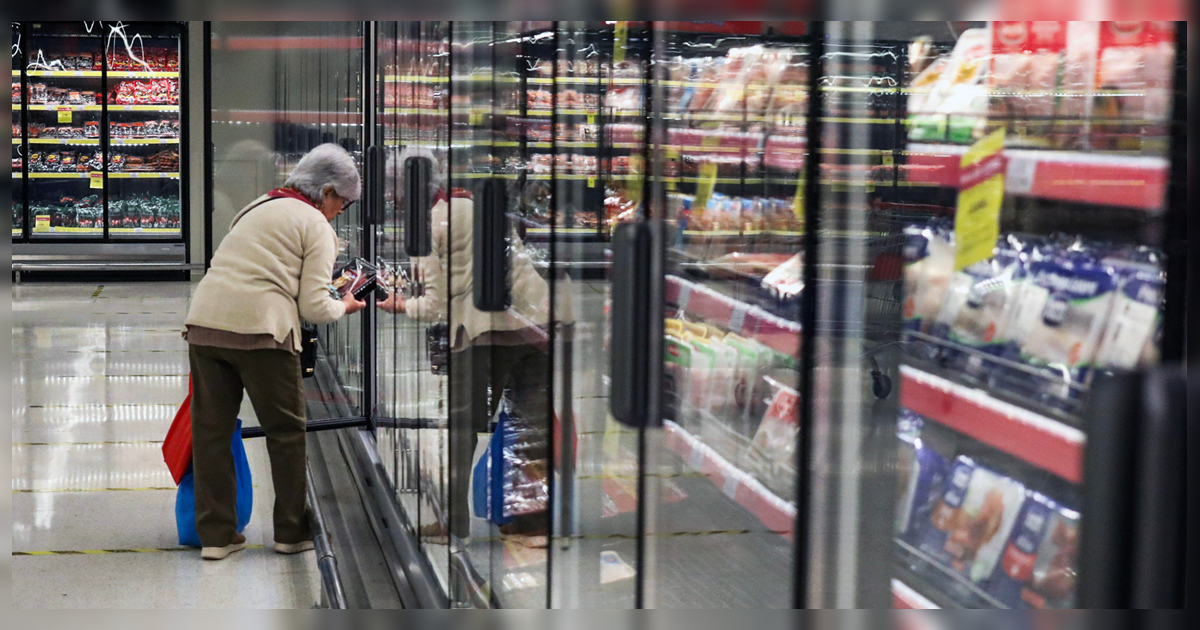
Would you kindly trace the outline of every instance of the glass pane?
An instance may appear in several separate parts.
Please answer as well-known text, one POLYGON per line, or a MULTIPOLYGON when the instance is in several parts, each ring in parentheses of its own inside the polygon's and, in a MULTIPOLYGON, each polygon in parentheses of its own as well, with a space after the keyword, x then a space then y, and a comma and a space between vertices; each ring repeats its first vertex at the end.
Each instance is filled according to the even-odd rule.
POLYGON ((642 191, 646 182, 644 89, 649 48, 644 29, 630 29, 600 22, 560 22, 557 32, 527 26, 525 75, 528 125, 517 138, 525 140, 525 162, 531 173, 524 186, 521 205, 526 241, 542 260, 548 260, 553 300, 553 398, 556 420, 553 433, 555 506, 552 556, 553 608, 633 608, 636 604, 638 553, 640 432, 618 424, 609 412, 611 267, 622 262, 611 260, 611 234, 616 225, 642 220, 642 191))
POLYGON ((449 533, 464 547, 452 550, 452 601, 457 605, 478 607, 545 608, 547 601, 547 538, 549 531, 550 356, 548 343, 549 293, 544 267, 520 237, 521 182, 530 174, 512 134, 520 125, 524 110, 521 74, 527 47, 522 22, 454 22, 452 40, 450 202, 433 208, 434 247, 448 269, 450 292, 449 332, 450 362, 449 533), (496 490, 486 511, 473 500, 484 493, 470 484, 471 467, 490 443, 496 490))
POLYGON ((30 23, 27 74, 29 85, 28 125, 29 147, 29 199, 33 238, 98 238, 104 235, 104 156, 100 144, 104 88, 103 82, 104 40, 97 24, 93 22, 90 30, 81 23, 30 23))
POLYGON ((1164 218, 1175 27, 1159 23, 1009 22, 830 22, 821 60, 822 138, 817 224, 817 314, 810 483, 809 604, 814 607, 1070 608, 1074 606, 1079 547, 1086 419, 1082 416, 1096 374, 1157 364, 1162 317, 1164 218))
POLYGON ((665 183, 666 221, 674 228, 667 244, 664 380, 665 405, 661 430, 651 431, 653 511, 647 515, 648 536, 652 542, 645 606, 660 608, 724 607, 745 608, 790 608, 793 603, 793 540, 796 515, 799 404, 799 300, 803 285, 805 116, 808 102, 809 62, 802 39, 803 23, 787 23, 797 35, 765 32, 760 22, 710 24, 665 22, 654 24, 662 41, 655 120, 661 119, 655 174, 665 183))
POLYGON ((118 36, 106 39, 107 93, 111 95, 107 104, 108 122, 108 233, 116 238, 136 239, 177 238, 182 234, 180 159, 181 150, 186 150, 180 119, 181 51, 180 26, 133 23, 125 26, 118 36))
POLYGON ((24 44, 22 40, 22 32, 20 23, 12 22, 12 49, 11 54, 12 76, 12 236, 14 241, 23 238, 25 211, 24 193, 25 189, 24 170, 25 157, 24 116, 22 105, 23 98, 22 75, 24 63, 24 44))
MULTIPOLYGON (((362 22, 212 22, 212 82, 221 89, 213 89, 213 244, 218 247, 236 213, 255 199, 282 184, 297 162, 311 149, 323 143, 337 143, 357 158, 361 159, 363 55, 362 22)), ((330 392, 331 412, 341 416, 362 415, 362 317, 351 316, 320 331, 329 366, 338 380, 336 392, 330 392)), ((339 264, 361 255, 363 240, 360 203, 332 223, 340 241, 339 264)))
POLYGON ((402 313, 377 312, 379 450, 385 462, 389 460, 398 499, 443 589, 451 591, 452 571, 450 562, 447 466, 449 455, 449 349, 444 342, 450 314, 444 297, 447 265, 434 251, 410 250, 405 244, 409 230, 422 230, 423 224, 409 225, 408 214, 410 201, 428 219, 437 202, 447 196, 447 170, 449 163, 449 31, 447 22, 397 22, 381 26, 378 55, 380 128, 386 152, 384 215, 375 235, 380 267, 388 271, 405 307, 402 313), (428 159, 428 186, 412 197, 407 168, 428 159))

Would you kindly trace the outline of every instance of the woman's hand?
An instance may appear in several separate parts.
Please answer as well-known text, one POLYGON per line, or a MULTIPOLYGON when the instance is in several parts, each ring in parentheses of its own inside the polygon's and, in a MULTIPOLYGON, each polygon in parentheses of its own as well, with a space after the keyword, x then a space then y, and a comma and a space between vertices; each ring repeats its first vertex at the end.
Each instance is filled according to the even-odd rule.
POLYGON ((348 293, 340 299, 346 305, 346 314, 349 315, 359 312, 366 308, 366 303, 354 297, 353 293, 348 293))
POLYGON ((386 300, 378 301, 377 306, 388 313, 395 314, 406 313, 406 304, 405 300, 398 291, 393 291, 386 300))

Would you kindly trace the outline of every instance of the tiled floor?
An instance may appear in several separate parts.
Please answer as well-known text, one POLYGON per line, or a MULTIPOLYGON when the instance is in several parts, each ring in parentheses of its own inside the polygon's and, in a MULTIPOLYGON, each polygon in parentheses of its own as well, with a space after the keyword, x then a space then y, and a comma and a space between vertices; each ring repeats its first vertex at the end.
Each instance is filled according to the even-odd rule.
MULTIPOLYGON (((140 284, 101 285, 91 284, 24 285, 13 288, 12 375, 12 551, 12 560, 12 602, 20 608, 311 608, 320 599, 320 582, 313 553, 285 558, 270 551, 273 495, 265 447, 260 439, 245 443, 256 485, 254 515, 246 533, 253 548, 217 563, 200 561, 198 550, 177 551, 173 482, 161 458, 160 443, 187 389, 187 347, 180 337, 192 284, 140 284), (79 553, 105 550, 119 553, 79 553)), ((249 425, 255 421, 247 400, 242 417, 249 425)))

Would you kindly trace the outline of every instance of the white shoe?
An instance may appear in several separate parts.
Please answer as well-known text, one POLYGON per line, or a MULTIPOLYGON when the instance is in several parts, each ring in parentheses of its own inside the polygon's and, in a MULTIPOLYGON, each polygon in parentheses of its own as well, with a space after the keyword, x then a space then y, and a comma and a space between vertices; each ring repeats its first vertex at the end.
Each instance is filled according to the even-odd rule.
POLYGON ((236 534, 234 542, 223 547, 203 547, 201 554, 203 560, 219 561, 224 559, 233 553, 246 549, 246 539, 242 534, 236 534))
POLYGON ((290 555, 304 552, 314 550, 315 546, 312 540, 291 544, 287 544, 276 542, 273 549, 280 554, 290 555))

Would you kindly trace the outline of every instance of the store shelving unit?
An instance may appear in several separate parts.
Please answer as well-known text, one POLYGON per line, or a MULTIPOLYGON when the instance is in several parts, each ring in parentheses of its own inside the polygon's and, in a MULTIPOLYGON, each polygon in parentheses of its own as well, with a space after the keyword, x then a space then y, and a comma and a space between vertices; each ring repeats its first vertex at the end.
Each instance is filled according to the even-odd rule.
POLYGON ((71 263, 74 250, 82 261, 102 250, 107 261, 119 250, 136 259, 146 255, 139 247, 113 248, 108 244, 141 242, 170 243, 181 258, 186 256, 187 180, 182 176, 187 162, 186 117, 181 105, 186 94, 185 30, 181 23, 130 23, 122 26, 127 34, 137 30, 129 44, 102 23, 26 22, 20 29, 30 54, 20 111, 27 112, 26 134, 29 158, 24 179, 28 204, 27 249, 18 254, 37 256, 53 247, 53 257, 71 263), (72 250, 56 247, 70 243, 72 250))

